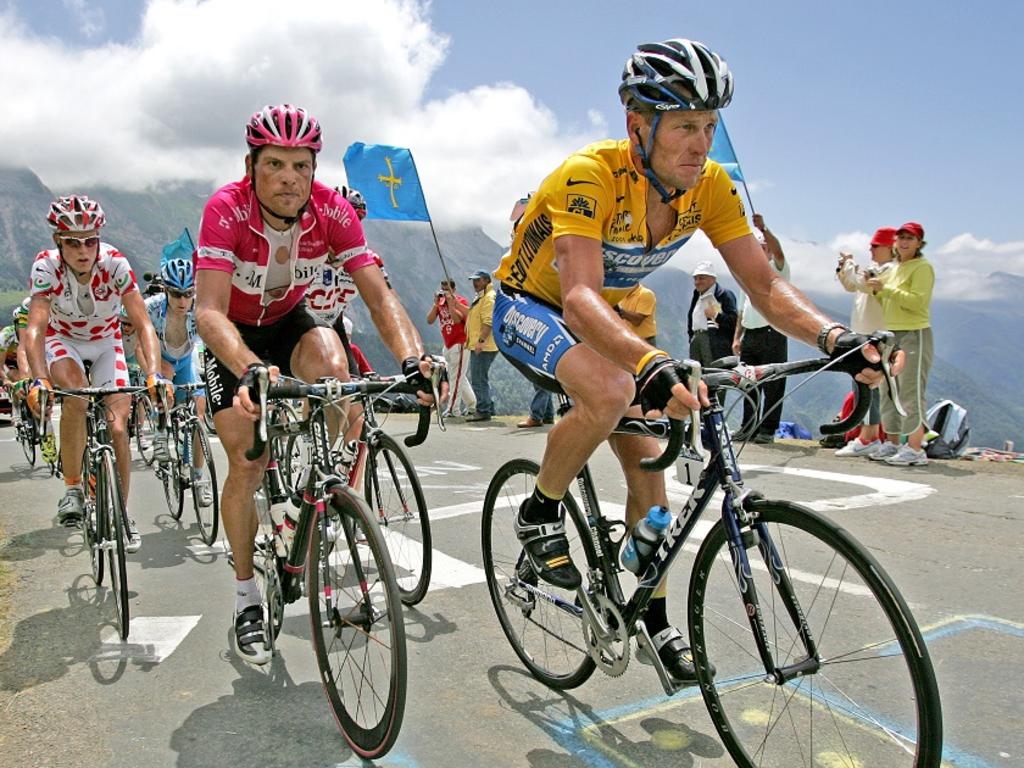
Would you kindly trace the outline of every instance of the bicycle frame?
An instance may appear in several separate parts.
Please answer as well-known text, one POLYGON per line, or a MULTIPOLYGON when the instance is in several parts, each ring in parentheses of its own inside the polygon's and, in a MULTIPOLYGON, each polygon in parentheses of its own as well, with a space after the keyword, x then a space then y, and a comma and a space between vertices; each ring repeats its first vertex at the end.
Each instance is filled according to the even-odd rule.
MULTIPOLYGON (((707 509, 716 490, 721 488, 725 495, 722 507, 722 516, 742 598, 766 675, 778 684, 816 671, 820 665, 815 643, 766 525, 754 523, 755 542, 764 556, 777 591, 794 625, 807 654, 798 664, 780 668, 774 660, 753 580, 741 525, 750 523, 750 516, 743 504, 751 493, 745 490, 722 407, 712 397, 712 407, 702 412, 702 442, 710 451, 712 459, 703 468, 688 500, 674 516, 659 546, 638 578, 638 584, 627 602, 621 588, 616 547, 609 532, 621 523, 605 519, 600 511, 589 466, 585 466, 577 477, 584 512, 597 553, 599 572, 591 570, 591 580, 619 609, 630 635, 634 634, 656 589, 689 539, 697 522, 707 509)), ((667 431, 667 423, 627 418, 621 421, 616 434, 663 436, 667 431)), ((531 592, 578 616, 585 612, 596 627, 602 624, 590 600, 580 600, 580 606, 524 585, 531 592)), ((662 680, 668 694, 675 692, 664 676, 662 680)), ((695 455, 685 457, 691 460, 700 459, 695 455)))

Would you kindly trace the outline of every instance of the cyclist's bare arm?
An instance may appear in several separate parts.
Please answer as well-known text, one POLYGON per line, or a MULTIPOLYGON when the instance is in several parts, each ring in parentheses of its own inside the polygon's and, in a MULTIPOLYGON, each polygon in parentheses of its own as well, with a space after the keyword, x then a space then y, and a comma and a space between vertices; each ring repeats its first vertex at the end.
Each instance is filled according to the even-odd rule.
MULTIPOLYGON (((766 318, 771 325, 788 336, 798 339, 816 349, 819 330, 833 320, 818 309, 802 292, 775 272, 768 263, 760 246, 751 234, 722 244, 719 250, 731 272, 758 311, 766 318)), ((865 369, 857 378, 873 386, 882 380, 882 372, 865 369)), ((879 358, 876 350, 871 347, 864 349, 864 356, 871 362, 878 362, 879 358)), ((842 329, 835 329, 829 335, 827 346, 830 352, 836 338, 842 333, 842 329)))
POLYGON ((40 296, 33 296, 29 306, 28 324, 24 334, 27 360, 32 377, 36 379, 48 379, 49 375, 48 368, 45 357, 44 341, 50 313, 50 299, 40 296))
MULTIPOLYGON (((604 273, 601 245, 599 241, 575 235, 566 235, 555 240, 555 250, 560 279, 563 316, 570 329, 588 346, 632 375, 636 375, 638 363, 655 348, 635 335, 600 294, 604 273)), ((670 403, 667 410, 671 416, 682 418, 688 409, 698 409, 698 400, 681 384, 672 390, 677 403, 670 403)))
MULTIPOLYGON (((395 358, 399 362, 411 357, 420 358, 424 352, 420 336, 408 316, 396 293, 388 285, 379 267, 375 263, 353 271, 351 276, 362 299, 370 311, 371 317, 382 339, 395 358)), ((424 375, 430 376, 430 363, 421 360, 420 369, 424 375)), ((433 398, 420 396, 423 405, 433 404, 433 398)), ((445 384, 443 390, 448 389, 445 384)))
POLYGON ((134 290, 122 296, 122 303, 127 314, 128 319, 134 326, 138 335, 137 346, 137 359, 141 367, 147 376, 160 373, 159 362, 161 358, 159 339, 146 311, 145 304, 138 290, 134 290))

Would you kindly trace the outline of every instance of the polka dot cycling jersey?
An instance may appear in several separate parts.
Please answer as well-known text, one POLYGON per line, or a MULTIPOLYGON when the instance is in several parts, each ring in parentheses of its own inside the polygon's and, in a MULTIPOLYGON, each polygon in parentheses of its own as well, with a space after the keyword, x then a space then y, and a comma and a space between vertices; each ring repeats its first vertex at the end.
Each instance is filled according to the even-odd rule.
POLYGON ((113 246, 100 242, 99 253, 88 283, 82 285, 64 263, 56 249, 44 251, 37 255, 31 270, 31 282, 32 296, 41 296, 50 299, 50 316, 47 336, 57 335, 82 341, 92 341, 120 336, 120 313, 122 296, 138 290, 135 277, 127 259, 113 246))

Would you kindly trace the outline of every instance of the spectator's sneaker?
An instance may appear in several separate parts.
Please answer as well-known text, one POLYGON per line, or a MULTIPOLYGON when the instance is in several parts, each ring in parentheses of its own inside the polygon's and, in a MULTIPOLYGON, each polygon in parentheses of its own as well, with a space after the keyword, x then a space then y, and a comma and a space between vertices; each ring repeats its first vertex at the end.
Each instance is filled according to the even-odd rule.
POLYGON ((835 452, 835 456, 850 457, 864 457, 870 455, 880 448, 881 442, 877 439, 869 443, 865 444, 858 438, 854 438, 843 447, 835 452))
POLYGON ((210 479, 203 479, 196 482, 193 492, 197 497, 198 503, 200 507, 210 507, 213 503, 213 495, 210 479))
POLYGON ((83 517, 84 493, 82 489, 78 488, 67 488, 65 495, 58 504, 58 521, 62 526, 72 527, 78 525, 83 517))
POLYGON ((42 438, 40 451, 44 462, 50 464, 56 464, 58 457, 58 451, 55 437, 50 431, 42 438))
POLYGON ((126 543, 125 550, 128 553, 136 553, 141 547, 142 541, 134 520, 128 518, 127 525, 127 530, 128 538, 126 543))
POLYGON ((155 460, 160 463, 170 463, 172 459, 169 449, 168 437, 166 433, 158 433, 154 435, 152 442, 155 460))
POLYGON ((890 442, 884 442, 875 451, 868 455, 868 458, 874 461, 885 461, 889 458, 896 455, 899 450, 898 446, 890 442))
POLYGON ((895 454, 885 459, 885 463, 896 466, 919 466, 928 464, 928 459, 926 453, 923 449, 916 450, 904 443, 895 454))
MULTIPOLYGON (((675 682, 682 684, 697 684, 697 678, 691 651, 679 631, 673 627, 668 627, 653 636, 651 640, 666 670, 675 682)), ((637 652, 637 660, 644 664, 650 665, 654 662, 649 658, 646 649, 641 647, 637 652)), ((713 677, 716 671, 712 665, 711 673, 713 677)))

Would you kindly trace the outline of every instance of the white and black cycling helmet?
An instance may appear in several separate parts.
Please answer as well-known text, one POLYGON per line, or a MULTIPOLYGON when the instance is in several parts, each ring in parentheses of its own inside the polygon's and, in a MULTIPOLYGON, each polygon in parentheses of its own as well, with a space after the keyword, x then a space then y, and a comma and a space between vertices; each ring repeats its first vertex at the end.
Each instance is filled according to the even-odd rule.
POLYGON ((682 39, 671 39, 663 42, 642 44, 625 64, 619 89, 620 99, 627 108, 661 110, 713 110, 723 108, 730 103, 733 93, 733 77, 725 61, 701 42, 682 39))

